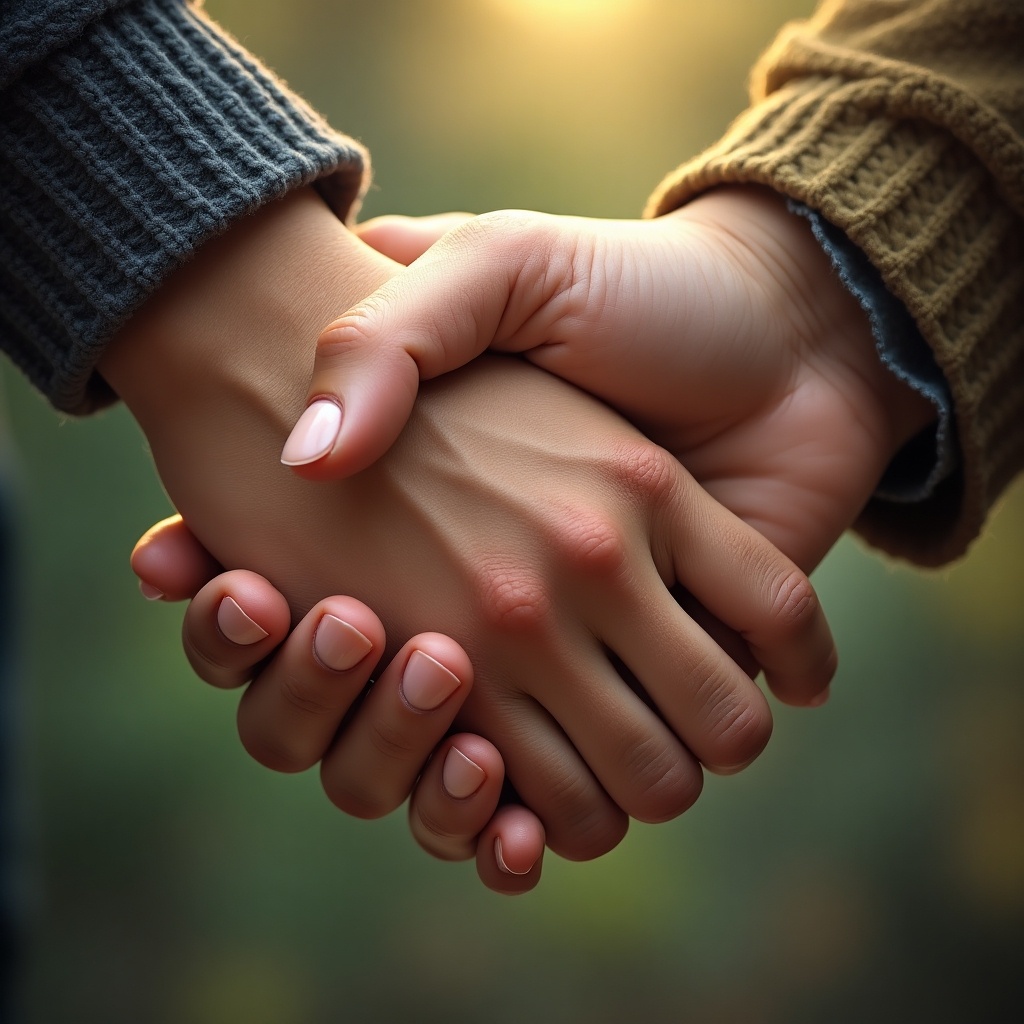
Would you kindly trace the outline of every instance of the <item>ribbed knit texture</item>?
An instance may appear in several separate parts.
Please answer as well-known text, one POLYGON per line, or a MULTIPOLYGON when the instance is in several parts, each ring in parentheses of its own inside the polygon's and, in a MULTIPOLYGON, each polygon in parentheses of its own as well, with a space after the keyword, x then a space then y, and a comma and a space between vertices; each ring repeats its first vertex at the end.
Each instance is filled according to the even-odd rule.
POLYGON ((916 3, 883 3, 875 0, 824 3, 812 20, 788 25, 753 72, 751 106, 716 145, 666 178, 648 204, 649 215, 667 212, 721 182, 762 183, 816 210, 858 245, 914 319, 948 381, 953 398, 960 451, 960 468, 926 501, 908 506, 872 501, 856 526, 868 542, 923 565, 940 565, 960 556, 980 531, 989 510, 1014 475, 1024 468, 1024 6, 1016 0, 922 0, 916 3))
POLYGON ((26 68, 44 58, 51 52, 83 34, 87 26, 115 8, 125 6, 130 0, 16 0, 0 0, 0 89, 4 89, 26 68))
POLYGON ((83 414, 114 397, 93 371, 105 345, 117 329, 173 269, 187 259, 200 244, 244 214, 302 184, 314 182, 339 215, 345 218, 361 196, 368 161, 357 143, 332 131, 314 112, 201 15, 176 0, 142 0, 87 19, 67 20, 79 34, 69 39, 54 35, 47 14, 64 15, 74 7, 56 0, 23 7, 20 34, 31 37, 25 18, 36 16, 37 39, 48 38, 54 47, 41 59, 19 71, 3 92, 0 125, 0 344, 59 410, 83 414))

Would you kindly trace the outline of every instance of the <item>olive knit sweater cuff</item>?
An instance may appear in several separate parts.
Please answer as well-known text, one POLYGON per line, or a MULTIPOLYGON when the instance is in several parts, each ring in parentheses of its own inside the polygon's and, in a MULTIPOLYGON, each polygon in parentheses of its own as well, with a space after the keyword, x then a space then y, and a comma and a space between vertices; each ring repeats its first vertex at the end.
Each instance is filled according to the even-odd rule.
POLYGON ((903 506, 873 500, 864 511, 856 528, 870 543, 923 565, 940 565, 962 554, 981 528, 989 507, 1024 461, 1024 430, 1012 421, 1021 398, 1006 391, 1024 389, 1024 345, 1014 340, 1024 322, 1024 266, 1020 218, 999 191, 988 186, 989 173, 972 151, 935 123, 887 115, 869 101, 873 83, 812 75, 786 83, 750 108, 717 144, 667 177, 649 201, 647 215, 664 214, 720 183, 762 184, 818 212, 862 250, 893 295, 905 305, 949 384, 956 415, 959 467, 924 501, 903 506))

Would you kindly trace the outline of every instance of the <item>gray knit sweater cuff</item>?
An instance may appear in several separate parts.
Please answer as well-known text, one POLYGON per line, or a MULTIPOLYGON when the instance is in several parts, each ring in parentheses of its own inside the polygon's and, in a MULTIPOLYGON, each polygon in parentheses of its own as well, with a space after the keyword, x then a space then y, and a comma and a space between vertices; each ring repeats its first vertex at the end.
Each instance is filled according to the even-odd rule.
POLYGON ((120 325, 203 242, 242 215, 297 186, 313 181, 338 215, 347 218, 363 191, 367 160, 358 144, 336 133, 254 59, 193 10, 176 0, 141 0, 96 19, 77 37, 26 69, 3 89, 0 125, 0 344, 57 409, 80 415, 114 398, 94 370, 103 348, 120 325))

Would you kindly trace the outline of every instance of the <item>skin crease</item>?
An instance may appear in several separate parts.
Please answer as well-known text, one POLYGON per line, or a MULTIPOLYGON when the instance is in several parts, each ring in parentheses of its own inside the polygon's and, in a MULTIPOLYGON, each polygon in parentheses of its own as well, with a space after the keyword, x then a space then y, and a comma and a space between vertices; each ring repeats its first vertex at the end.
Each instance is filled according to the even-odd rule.
MULTIPOLYGON (((692 481, 663 453, 606 407, 521 362, 493 357, 425 389, 412 424, 388 458, 350 481, 325 485, 300 479, 276 462, 284 439, 303 406, 317 329, 337 311, 381 282, 395 268, 355 240, 309 192, 297 193, 211 243, 143 308, 107 351, 101 370, 141 423, 168 492, 202 543, 226 566, 245 566, 264 575, 287 596, 294 617, 339 588, 387 613, 385 623, 392 638, 438 628, 463 641, 478 678, 458 724, 499 740, 512 783, 546 823, 551 848, 572 858, 597 856, 622 838, 628 813, 654 821, 688 808, 700 791, 701 771, 692 753, 624 686, 604 652, 607 644, 630 666, 688 746, 710 763, 734 768, 753 758, 767 739, 771 719, 759 689, 682 615, 661 583, 679 576, 682 539, 695 529, 693 572, 708 569, 723 537, 737 560, 791 579, 792 566, 753 555, 764 541, 738 523, 720 520, 692 481), (309 348, 280 346, 281 337, 310 337, 309 348), (508 457, 513 434, 522 458, 508 457), (230 323, 216 313, 232 309, 230 323)), ((808 631, 806 674, 816 692, 834 669, 834 652, 821 620, 813 617, 786 628, 808 631)), ((737 603, 731 593, 709 594, 728 613, 737 603)), ((358 802, 360 793, 345 792, 338 802, 358 802)))
POLYGON ((835 273, 805 219, 788 211, 781 197, 755 187, 717 189, 654 221, 617 221, 504 211, 464 220, 446 235, 454 217, 418 223, 395 217, 361 227, 364 236, 388 251, 419 258, 407 274, 391 280, 322 333, 309 397, 337 394, 347 411, 340 438, 328 456, 294 471, 311 479, 336 478, 382 453, 411 408, 418 375, 427 380, 465 363, 486 347, 518 354, 609 403, 680 460, 709 491, 809 572, 853 522, 897 449, 935 417, 934 408, 881 365, 866 316, 835 273), (436 244, 426 251, 433 224, 436 244))
MULTIPOLYGON (((506 804, 499 809, 505 767, 498 749, 478 735, 459 733, 444 737, 472 686, 472 670, 466 655, 452 639, 434 633, 412 638, 387 669, 380 656, 384 646, 384 628, 371 609, 350 597, 332 596, 318 603, 292 629, 286 600, 265 579, 247 570, 221 571, 176 515, 148 530, 132 554, 132 568, 171 602, 191 597, 182 627, 183 645, 195 672, 209 684, 223 688, 246 687, 239 706, 239 735, 247 751, 262 765, 278 771, 301 771, 322 760, 321 770, 343 781, 348 771, 353 779, 372 778, 375 786, 360 804, 341 808, 362 818, 388 814, 409 797, 409 828, 420 847, 438 859, 454 861, 476 858, 478 874, 487 887, 506 896, 531 891, 540 880, 545 839, 542 823, 525 806, 506 804), (415 712, 402 697, 398 676, 408 649, 425 650, 462 680, 460 689, 431 713, 415 712), (369 654, 349 671, 327 671, 314 652, 323 614, 330 614, 358 629, 373 646, 369 654), (219 624, 219 607, 227 595, 267 633, 261 641, 243 647, 228 640, 219 624), (448 792, 448 757, 453 750, 458 769, 458 792, 448 792), (370 694, 362 693, 371 674, 376 680, 370 694), (504 869, 495 856, 500 838, 504 869)), ((358 784, 340 782, 340 792, 358 791, 358 784)))
MULTIPOLYGON (((599 233, 592 264, 563 295, 545 296, 548 306, 519 337, 517 347, 541 339, 528 358, 600 395, 681 458, 709 490, 810 569, 851 521, 897 448, 935 415, 929 404, 902 386, 875 356, 872 333, 855 301, 837 280, 805 221, 786 210, 780 199, 758 189, 721 189, 655 222, 606 222, 515 213, 512 232, 502 216, 479 219, 472 227, 500 228, 499 258, 514 259, 516 230, 524 233, 528 253, 540 252, 546 277, 560 261, 558 228, 599 233), (609 248, 636 240, 638 294, 631 305, 620 295, 628 275, 597 271, 598 258, 609 260, 609 248), (649 314, 616 322, 612 312, 626 306, 649 314), (617 299, 600 288, 612 277, 621 292, 617 299), (658 286, 669 291, 671 303, 655 302, 658 286), (678 276, 688 263, 697 271, 678 276), (720 310, 708 324, 706 310, 720 310)), ((506 807, 492 820, 503 765, 498 751, 481 738, 463 734, 458 741, 486 768, 487 784, 470 802, 452 801, 438 781, 444 749, 431 760, 410 801, 410 827, 423 848, 444 859, 463 859, 477 852, 479 873, 488 886, 502 892, 522 892, 536 885, 544 842, 542 825, 523 807, 506 807), (508 874, 496 866, 494 841, 500 829, 506 858, 527 874, 508 874)), ((281 626, 252 658, 224 647, 218 631, 202 624, 210 600, 204 591, 189 609, 185 627, 193 652, 206 651, 209 663, 193 663, 207 682, 222 676, 221 664, 245 661, 236 684, 257 674, 249 692, 280 702, 281 679, 315 681, 320 673, 301 643, 301 627, 269 662, 259 663, 285 637, 281 626)), ((152 532, 136 550, 141 577, 155 574, 172 600, 189 596, 217 572, 180 521, 152 532)), ((373 246, 404 264, 418 258, 448 231, 465 225, 468 213, 421 218, 383 217, 355 229, 373 246)), ((247 750, 273 768, 261 752, 296 744, 317 752, 307 723, 288 735, 277 712, 259 719, 250 714, 247 750)), ((333 735, 333 748, 346 750, 355 780, 381 751, 365 744, 366 703, 355 720, 348 719, 333 735)), ((683 592, 676 591, 686 607, 752 676, 758 669, 741 642, 683 592)), ((379 792, 389 771, 375 768, 377 810, 383 814, 398 804, 413 785, 408 775, 392 793, 379 792)), ((417 722, 404 742, 422 762, 430 742, 417 722)), ((425 308, 444 289, 429 281, 420 302, 425 308)), ((344 808, 365 815, 373 800, 367 792, 364 801, 344 808)), ((519 273, 515 287, 529 296, 528 275, 519 273)), ((372 726, 393 735, 403 731, 393 723, 372 726)), ((251 587, 239 598, 252 607, 257 595, 251 587)), ((438 321, 456 307, 443 298, 438 321)), ((263 580, 264 599, 279 598, 263 580)), ((316 700, 334 700, 334 686, 316 700)))

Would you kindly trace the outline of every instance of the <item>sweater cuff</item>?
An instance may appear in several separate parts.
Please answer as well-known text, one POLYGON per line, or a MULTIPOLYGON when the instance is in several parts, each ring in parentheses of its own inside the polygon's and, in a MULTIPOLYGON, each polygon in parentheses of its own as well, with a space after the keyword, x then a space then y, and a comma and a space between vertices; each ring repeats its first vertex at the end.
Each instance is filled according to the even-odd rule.
POLYGON ((197 11, 176 0, 142 0, 94 21, 80 38, 23 72, 3 93, 4 117, 0 129, 0 323, 4 347, 33 383, 61 410, 79 415, 111 401, 114 395, 93 370, 108 340, 146 298, 205 241, 243 215, 301 185, 313 183, 343 220, 352 215, 364 188, 368 162, 360 145, 337 133, 278 80, 197 11))
POLYGON ((926 500, 940 483, 954 471, 958 459, 951 396, 945 379, 907 310, 886 288, 877 271, 858 248, 816 212, 801 204, 789 200, 788 209, 808 220, 815 237, 829 258, 841 282, 856 299, 868 318, 880 361, 897 378, 926 399, 935 408, 936 422, 909 441, 895 456, 877 487, 874 496, 877 500, 908 503, 926 500))
POLYGON ((938 125, 888 116, 872 98, 873 85, 830 77, 808 77, 786 84, 742 115, 719 143, 669 176, 648 202, 647 216, 661 215, 712 188, 726 183, 763 185, 817 212, 860 249, 913 319, 948 384, 955 408, 959 459, 957 469, 937 485, 928 500, 907 505, 872 500, 855 526, 870 544, 923 565, 941 565, 961 555, 980 531, 988 509, 1022 462, 1022 433, 1011 424, 1017 405, 1008 399, 1007 380, 1024 380, 1024 366, 1001 365, 994 352, 1021 353, 1006 341, 1024 319, 1020 223, 974 154, 938 125))

